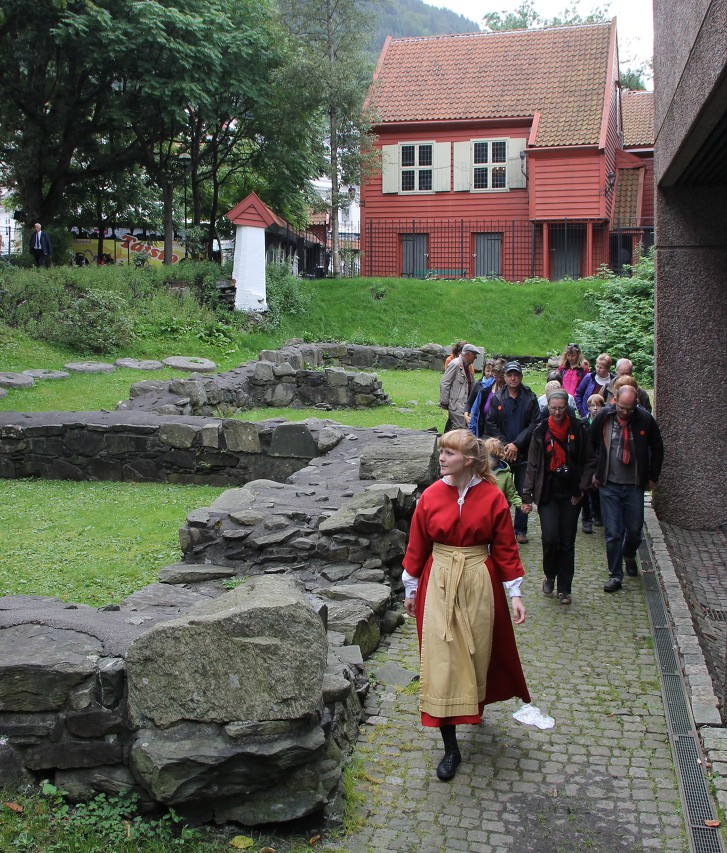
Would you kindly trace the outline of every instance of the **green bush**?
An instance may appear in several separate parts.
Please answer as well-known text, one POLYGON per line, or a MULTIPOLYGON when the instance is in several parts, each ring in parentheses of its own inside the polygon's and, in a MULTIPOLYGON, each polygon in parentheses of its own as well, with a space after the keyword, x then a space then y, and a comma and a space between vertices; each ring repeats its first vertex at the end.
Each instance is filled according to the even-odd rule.
POLYGON ((53 318, 47 339, 80 351, 88 350, 94 353, 103 353, 128 343, 132 336, 132 323, 127 314, 127 307, 122 298, 112 293, 107 293, 93 289, 82 293, 73 299, 57 317, 53 318))
POLYGON ((613 277, 607 280, 600 290, 586 293, 585 298, 596 307, 598 314, 596 320, 576 321, 574 338, 579 341, 584 354, 593 362, 599 353, 608 352, 613 358, 626 357, 633 361, 636 375, 642 385, 652 386, 654 378, 654 267, 653 248, 646 255, 640 258, 632 269, 632 276, 613 277))
POLYGON ((273 263, 266 266, 266 293, 268 309, 265 319, 265 324, 268 329, 277 328, 283 315, 300 315, 304 314, 310 302, 311 296, 303 293, 300 279, 293 276, 285 264, 273 263))

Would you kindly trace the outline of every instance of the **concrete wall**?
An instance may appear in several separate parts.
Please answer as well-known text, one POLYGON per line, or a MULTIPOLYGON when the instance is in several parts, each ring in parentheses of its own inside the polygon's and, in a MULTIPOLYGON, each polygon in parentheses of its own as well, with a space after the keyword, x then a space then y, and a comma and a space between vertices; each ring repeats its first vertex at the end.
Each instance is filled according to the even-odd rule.
POLYGON ((655 495, 654 505, 660 518, 686 527, 708 529, 727 521, 723 497, 727 492, 727 359, 724 354, 727 324, 727 163, 724 153, 727 143, 727 8, 726 0, 689 0, 676 4, 663 0, 654 0, 655 31, 656 329, 655 412, 663 431, 667 455, 663 474, 655 495))

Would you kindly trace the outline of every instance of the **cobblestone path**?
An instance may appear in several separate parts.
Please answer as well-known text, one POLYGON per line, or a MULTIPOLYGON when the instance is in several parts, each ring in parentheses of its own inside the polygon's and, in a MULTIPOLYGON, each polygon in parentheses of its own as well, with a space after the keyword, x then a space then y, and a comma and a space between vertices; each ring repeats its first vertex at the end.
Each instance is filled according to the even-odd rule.
MULTIPOLYGON (((533 702, 556 719, 555 728, 543 731, 519 724, 511 716, 521 703, 514 701, 486 707, 482 726, 460 726, 459 737, 463 760, 453 783, 438 782, 434 772, 442 752, 438 731, 420 727, 416 683, 403 690, 380 684, 369 693, 366 710, 372 719, 363 728, 357 749, 357 789, 364 801, 360 808, 362 827, 335 846, 351 853, 470 851, 544 853, 615 853, 619 851, 684 851, 688 849, 641 578, 626 578, 622 591, 608 595, 601 590, 607 576, 604 542, 599 530, 589 537, 578 531, 573 603, 566 607, 542 594, 539 527, 533 513, 529 543, 520 547, 527 574, 523 589, 529 619, 515 630, 533 702)), ((387 659, 417 672, 418 656, 414 622, 408 619, 407 625, 388 638, 366 668, 372 674, 387 659)))

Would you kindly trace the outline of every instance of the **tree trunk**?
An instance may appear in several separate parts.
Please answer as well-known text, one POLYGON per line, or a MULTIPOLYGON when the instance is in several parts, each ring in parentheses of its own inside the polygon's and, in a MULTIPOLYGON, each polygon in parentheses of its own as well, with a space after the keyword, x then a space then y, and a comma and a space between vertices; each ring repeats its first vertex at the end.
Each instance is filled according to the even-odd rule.
MULTIPOLYGON (((331 100, 329 107, 330 170, 331 188, 331 248, 333 277, 340 276, 339 236, 338 231, 338 210, 339 206, 338 189, 338 150, 337 113, 333 103, 334 94, 332 90, 329 94, 331 100)), ((333 25, 333 18, 335 11, 335 3, 331 0, 327 1, 327 36, 329 75, 329 86, 334 87, 336 58, 333 25)))
POLYGON ((172 265, 173 245, 173 184, 171 180, 164 178, 162 188, 163 192, 164 214, 164 254, 163 265, 172 265))

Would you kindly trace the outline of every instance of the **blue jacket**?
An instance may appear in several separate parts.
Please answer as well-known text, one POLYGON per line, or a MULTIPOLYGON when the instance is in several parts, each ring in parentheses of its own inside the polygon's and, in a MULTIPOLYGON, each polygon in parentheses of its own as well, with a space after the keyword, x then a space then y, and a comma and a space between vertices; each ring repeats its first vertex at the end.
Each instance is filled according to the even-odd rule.
POLYGON ((496 381, 494 377, 487 378, 483 377, 478 384, 479 388, 473 404, 470 411, 470 421, 468 430, 478 437, 482 437, 484 433, 485 417, 484 407, 496 381))
MULTIPOLYGON (((588 398, 595 393, 599 393, 599 390, 603 389, 603 395, 605 401, 605 387, 598 384, 595 379, 595 371, 590 371, 579 383, 575 395, 576 406, 582 418, 587 418, 589 414, 588 407, 588 398)), ((615 374, 609 373, 609 382, 613 381, 615 374)))

